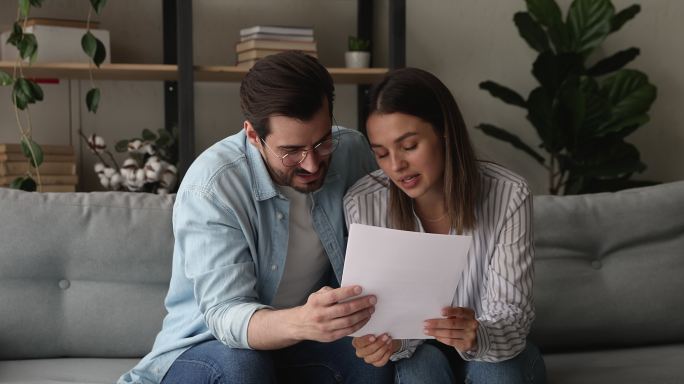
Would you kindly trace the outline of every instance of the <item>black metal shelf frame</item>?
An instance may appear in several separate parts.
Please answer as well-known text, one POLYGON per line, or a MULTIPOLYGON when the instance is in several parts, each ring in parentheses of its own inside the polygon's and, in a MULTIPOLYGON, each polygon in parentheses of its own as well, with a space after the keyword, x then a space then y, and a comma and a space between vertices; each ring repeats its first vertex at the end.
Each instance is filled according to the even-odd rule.
MULTIPOLYGON (((192 6, 192 0, 163 0, 163 16, 164 64, 178 64, 178 82, 168 81, 164 83, 165 129, 170 130, 178 127, 178 154, 179 176, 183 176, 194 159, 195 133, 194 108, 194 81, 192 6)), ((404 67, 406 60, 405 38, 406 26, 406 0, 389 0, 389 69, 404 67)), ((372 42, 373 12, 374 0, 357 0, 357 35, 372 42)), ((357 104, 358 126, 363 128, 367 115, 367 105, 366 101, 369 85, 358 85, 357 90, 357 104)))

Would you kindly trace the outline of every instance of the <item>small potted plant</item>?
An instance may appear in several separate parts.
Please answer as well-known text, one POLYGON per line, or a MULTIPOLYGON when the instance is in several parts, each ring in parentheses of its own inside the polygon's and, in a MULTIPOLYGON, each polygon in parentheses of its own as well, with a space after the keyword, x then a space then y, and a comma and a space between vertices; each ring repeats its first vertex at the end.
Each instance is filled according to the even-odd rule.
POLYGON ((349 36, 348 41, 348 50, 345 54, 345 59, 346 67, 351 68, 367 68, 370 64, 370 42, 369 40, 353 36, 349 36))

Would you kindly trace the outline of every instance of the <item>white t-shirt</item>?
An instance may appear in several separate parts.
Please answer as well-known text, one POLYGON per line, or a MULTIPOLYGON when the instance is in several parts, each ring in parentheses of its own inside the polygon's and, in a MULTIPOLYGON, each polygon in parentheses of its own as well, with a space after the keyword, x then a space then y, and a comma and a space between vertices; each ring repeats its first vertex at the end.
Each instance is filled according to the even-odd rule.
POLYGON ((284 272, 272 304, 276 308, 289 308, 301 305, 305 303, 309 295, 318 289, 321 280, 327 273, 330 268, 330 263, 319 237, 314 229, 311 215, 312 205, 311 195, 299 192, 290 187, 279 186, 281 193, 287 197, 290 202, 289 213, 289 227, 288 248, 284 272))

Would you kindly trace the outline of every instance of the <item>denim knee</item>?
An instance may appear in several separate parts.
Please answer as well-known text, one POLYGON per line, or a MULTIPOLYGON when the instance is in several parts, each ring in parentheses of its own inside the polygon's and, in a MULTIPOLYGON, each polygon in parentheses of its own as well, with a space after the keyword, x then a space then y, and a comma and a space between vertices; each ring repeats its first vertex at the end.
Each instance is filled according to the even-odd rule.
POLYGON ((526 348, 518 355, 512 359, 500 362, 494 363, 470 361, 465 363, 465 384, 472 384, 505 383, 508 384, 542 384, 546 383, 546 371, 544 362, 540 352, 536 346, 528 342, 526 348))
POLYGON ((275 383, 275 368, 271 357, 268 352, 243 349, 235 349, 227 347, 216 340, 212 340, 195 346, 181 354, 172 365, 162 381, 163 384, 188 383, 207 383, 217 384, 240 383, 254 384, 259 383, 275 383))
POLYGON ((435 346, 428 344, 422 344, 416 350, 412 357, 395 362, 396 377, 395 384, 432 383, 437 384, 441 383, 450 384, 454 382, 454 377, 447 357, 435 346))

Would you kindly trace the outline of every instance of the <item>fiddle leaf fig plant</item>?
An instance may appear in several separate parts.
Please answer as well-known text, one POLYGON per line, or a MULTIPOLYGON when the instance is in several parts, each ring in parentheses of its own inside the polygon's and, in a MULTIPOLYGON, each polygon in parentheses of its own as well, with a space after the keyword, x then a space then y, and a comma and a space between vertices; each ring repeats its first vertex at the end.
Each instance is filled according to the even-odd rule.
MULTIPOLYGON (((32 127, 29 112, 30 105, 43 100, 44 94, 41 87, 34 81, 25 77, 23 73, 24 60, 28 60, 28 66, 34 63, 39 54, 39 44, 34 34, 25 32, 31 8, 42 6, 44 0, 18 0, 18 16, 12 27, 12 31, 6 43, 18 48, 19 56, 14 65, 14 70, 12 74, 0 71, 0 86, 12 86, 11 100, 15 107, 16 118, 20 134, 20 140, 22 152, 31 166, 25 175, 17 177, 10 183, 10 187, 30 191, 37 191, 41 186, 40 167, 43 161, 43 153, 40 145, 32 139, 32 127), (23 124, 21 119, 19 110, 24 112, 26 118, 23 124)), ((99 67, 106 57, 105 45, 90 32, 90 22, 92 11, 100 14, 106 3, 106 0, 89 0, 90 4, 86 27, 86 32, 82 40, 82 48, 89 57, 91 66, 89 72, 91 84, 93 84, 92 63, 99 67)), ((93 85, 86 97, 86 104, 89 111, 96 113, 100 98, 100 90, 93 85)))
POLYGON ((492 124, 483 123, 477 126, 485 134, 508 143, 532 157, 548 171, 550 194, 574 194, 616 190, 654 183, 629 180, 632 175, 643 171, 647 167, 641 162, 639 150, 624 139, 650 120, 648 112, 657 95, 657 89, 641 71, 623 68, 640 54, 638 48, 629 48, 592 63, 592 54, 609 35, 617 31, 640 12, 640 7, 636 4, 617 12, 610 0, 573 0, 564 21, 559 5, 553 0, 526 0, 527 12, 517 12, 513 18, 519 34, 538 55, 532 66, 532 74, 539 84, 525 98, 514 90, 492 81, 480 82, 480 88, 506 103, 527 110, 527 118, 541 140, 538 147, 529 145, 513 133, 492 124), (543 149, 547 154, 539 153, 538 148, 543 149))

